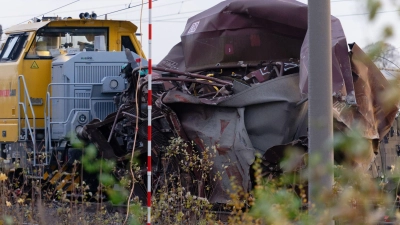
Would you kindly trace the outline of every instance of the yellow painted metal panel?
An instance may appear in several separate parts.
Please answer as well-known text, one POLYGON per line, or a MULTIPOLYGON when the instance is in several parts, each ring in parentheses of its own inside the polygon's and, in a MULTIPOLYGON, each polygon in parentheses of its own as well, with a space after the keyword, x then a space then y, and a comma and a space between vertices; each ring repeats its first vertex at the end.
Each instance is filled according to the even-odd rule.
POLYGON ((30 23, 18 25, 13 26, 5 30, 5 33, 8 34, 24 32, 29 31, 35 31, 42 27, 43 27, 49 23, 49 21, 45 21, 47 22, 34 23, 30 23))
MULTIPOLYGON (((55 21, 37 24, 28 24, 17 26, 7 32, 12 33, 16 33, 22 31, 30 31, 27 41, 18 60, 11 62, 0 62, 0 129, 7 129, 7 138, 0 138, 0 141, 17 141, 18 137, 18 112, 21 111, 21 127, 25 127, 25 117, 22 112, 22 108, 18 106, 18 93, 22 96, 24 96, 23 90, 18 90, 18 76, 23 75, 26 81, 27 87, 30 97, 40 101, 42 99, 43 105, 33 105, 36 121, 36 128, 44 128, 44 110, 47 87, 51 80, 51 59, 26 59, 24 58, 35 38, 35 31, 45 26, 52 27, 97 27, 108 28, 108 43, 109 51, 121 51, 121 35, 128 35, 140 56, 145 57, 145 56, 135 35, 137 28, 134 24, 128 21, 104 20, 86 20, 74 19, 55 21)), ((31 125, 33 125, 32 116, 28 104, 27 106, 28 117, 31 125)))
POLYGON ((15 112, 18 106, 17 95, 18 82, 17 78, 18 70, 18 62, 11 62, 9 63, 1 63, 0 66, 0 106, 1 104, 0 111, 0 119, 5 119, 18 118, 17 112, 15 112))
POLYGON ((16 142, 18 139, 18 126, 17 119, 11 120, 7 120, 3 119, 1 120, 0 121, 0 142, 16 142))
MULTIPOLYGON (((23 67, 24 75, 29 93, 29 97, 36 99, 41 100, 42 104, 40 105, 33 105, 33 107, 36 119, 43 120, 44 116, 44 111, 47 87, 51 80, 51 65, 52 59, 23 59, 23 67)), ((32 114, 30 110, 27 109, 29 118, 32 118, 32 114)), ((40 124, 36 123, 37 128, 43 127, 44 124, 39 125, 40 124)), ((23 96, 23 90, 21 90, 21 96, 23 96)))

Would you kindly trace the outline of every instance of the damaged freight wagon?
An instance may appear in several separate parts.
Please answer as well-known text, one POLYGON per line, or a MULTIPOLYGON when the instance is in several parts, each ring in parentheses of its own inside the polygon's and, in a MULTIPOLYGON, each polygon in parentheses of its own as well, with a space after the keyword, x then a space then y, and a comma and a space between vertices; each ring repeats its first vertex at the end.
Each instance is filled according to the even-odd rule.
MULTIPOLYGON (((157 176, 162 170, 161 156, 164 148, 171 137, 180 137, 187 141, 193 141, 198 151, 203 151, 209 146, 215 146, 217 153, 214 159, 213 173, 224 170, 221 181, 216 181, 213 190, 208 198, 212 203, 225 203, 229 198, 227 191, 230 187, 230 178, 234 176, 236 180, 247 192, 251 187, 250 168, 254 161, 256 153, 261 154, 268 173, 280 173, 279 161, 283 158, 283 150, 286 145, 299 145, 307 152, 307 98, 308 58, 307 5, 291 0, 276 1, 272 0, 227 0, 189 19, 185 29, 181 36, 181 40, 154 69, 153 77, 153 160, 155 164, 153 176, 157 176)), ((332 28, 332 45, 326 47, 332 48, 333 88, 333 105, 335 129, 351 129, 355 121, 362 124, 365 138, 371 141, 371 156, 358 162, 362 166, 369 165, 378 149, 379 142, 389 130, 398 109, 395 104, 385 108, 379 96, 388 85, 386 79, 356 44, 350 44, 350 54, 345 36, 339 20, 331 16, 332 28)), ((147 125, 146 94, 147 80, 138 64, 132 60, 126 69, 125 78, 129 85, 128 89, 114 98, 119 110, 102 121, 97 120, 86 126, 80 136, 94 142, 105 158, 116 158, 123 161, 133 148, 143 149, 142 156, 146 155, 147 125), (134 138, 135 131, 135 124, 139 124, 136 142, 134 138)))

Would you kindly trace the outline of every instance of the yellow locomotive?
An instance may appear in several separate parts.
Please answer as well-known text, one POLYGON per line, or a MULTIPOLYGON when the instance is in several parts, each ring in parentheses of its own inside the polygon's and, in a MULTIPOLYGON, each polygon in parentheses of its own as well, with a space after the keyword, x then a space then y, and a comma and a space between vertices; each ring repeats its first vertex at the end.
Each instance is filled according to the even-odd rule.
POLYGON ((48 175, 44 169, 50 165, 51 157, 57 156, 60 161, 65 160, 68 141, 68 136, 72 132, 79 130, 93 118, 101 118, 116 110, 111 101, 113 96, 125 88, 124 80, 119 76, 122 67, 127 61, 124 49, 129 49, 136 60, 144 55, 135 34, 137 27, 129 21, 105 20, 99 20, 86 17, 81 19, 70 19, 50 18, 46 21, 13 26, 4 31, 8 38, 0 50, 0 144, 1 168, 14 170, 19 169, 26 169, 27 176, 34 178, 42 178, 47 179, 48 175))

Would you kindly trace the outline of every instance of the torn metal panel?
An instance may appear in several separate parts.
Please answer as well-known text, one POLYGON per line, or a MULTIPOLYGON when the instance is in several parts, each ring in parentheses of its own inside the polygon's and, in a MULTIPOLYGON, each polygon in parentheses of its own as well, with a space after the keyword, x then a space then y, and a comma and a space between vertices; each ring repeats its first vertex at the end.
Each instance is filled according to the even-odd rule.
POLYGON ((377 139, 382 140, 383 138, 389 130, 395 118, 398 109, 397 105, 390 102, 386 102, 382 97, 382 93, 389 87, 389 83, 377 67, 361 49, 358 45, 354 43, 351 46, 350 56, 354 80, 355 94, 357 102, 357 107, 351 107, 343 102, 338 101, 334 101, 333 109, 337 120, 344 123, 348 127, 353 127, 355 122, 360 123, 364 132, 364 136, 368 139, 377 139))
POLYGON ((164 58, 158 65, 158 66, 166 68, 168 68, 181 71, 186 71, 184 54, 183 51, 182 43, 180 42, 173 47, 168 54, 168 58, 164 58))
MULTIPOLYGON (((389 83, 380 71, 376 66, 361 49, 358 45, 354 43, 351 46, 350 58, 352 67, 353 77, 353 81, 355 89, 355 98, 357 102, 357 107, 352 106, 338 97, 334 97, 333 102, 333 106, 334 118, 339 122, 344 124, 349 128, 353 127, 357 124, 363 131, 363 136, 368 139, 382 140, 390 128, 398 110, 398 108, 395 104, 386 102, 382 97, 382 93, 389 87, 389 83)), ((377 148, 373 150, 377 152, 377 148)))

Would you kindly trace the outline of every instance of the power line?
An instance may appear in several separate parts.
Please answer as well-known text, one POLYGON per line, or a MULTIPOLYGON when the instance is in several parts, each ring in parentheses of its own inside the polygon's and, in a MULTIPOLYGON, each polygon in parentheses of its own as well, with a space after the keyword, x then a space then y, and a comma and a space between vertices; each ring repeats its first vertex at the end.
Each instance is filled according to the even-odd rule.
MULTIPOLYGON (((75 1, 70 3, 57 8, 52 10, 45 13, 40 14, 37 16, 34 17, 39 17, 41 15, 47 14, 49 13, 65 7, 69 5, 73 4, 81 0, 77 0, 75 1)), ((27 19, 29 20, 26 20, 20 23, 16 24, 17 25, 30 21, 32 19, 27 19)), ((10 28, 11 27, 8 27, 3 30, 6 30, 10 28)))
POLYGON ((399 69, 400 69, 400 67, 392 61, 386 58, 387 57, 378 56, 376 57, 384 59, 391 63, 399 69))
MULTIPOLYGON (((366 13, 351 14, 339 15, 333 15, 336 17, 341 17, 354 16, 365 15, 369 15, 370 13, 368 12, 366 13)), ((388 11, 384 11, 376 12, 376 14, 390 13, 395 12, 399 12, 400 10, 392 10, 388 11)))
MULTIPOLYGON (((177 4, 179 4, 182 2, 180 1, 178 2, 174 2, 162 5, 158 5, 155 7, 153 8, 156 9, 163 7, 168 6, 169 6, 177 4)), ((129 12, 125 12, 123 13, 117 13, 113 15, 119 15, 126 14, 129 12)), ((193 1, 191 0, 187 0, 184 2, 193 1)), ((140 11, 138 10, 133 10, 135 11, 131 11, 133 12, 140 11)), ((178 13, 176 14, 180 14, 182 13, 178 13)))
POLYGON ((176 23, 184 23, 188 22, 186 20, 178 21, 180 20, 175 21, 171 20, 170 21, 160 20, 154 20, 151 22, 161 22, 176 23))
MULTIPOLYGON (((19 15, 5 16, 1 16, 0 18, 11 18, 22 17, 26 17, 30 16, 28 17, 34 16, 34 14, 28 14, 24 15, 19 15)), ((91 12, 92 11, 95 9, 108 8, 113 7, 120 6, 123 4, 119 4, 117 5, 111 5, 100 7, 91 8, 91 12)), ((56 13, 63 13, 78 12, 82 12, 82 10, 71 10, 67 11, 60 11, 56 13)), ((42 13, 41 15, 43 15, 42 13)))
MULTIPOLYGON (((203 10, 193 10, 195 11, 190 11, 182 13, 177 13, 169 14, 153 17, 151 18, 159 18, 172 16, 179 15, 188 14, 197 12, 201 12, 203 10)), ((184 17, 179 17, 164 19, 166 21, 170 19, 188 19, 188 17, 186 16, 182 16, 184 17)), ((135 20, 129 20, 132 21, 138 21, 138 19, 133 19, 135 20)), ((145 20, 149 18, 144 18, 145 20)))
MULTIPOLYGON (((32 14, 27 14, 23 15, 18 15, 4 16, 0 16, 0 18, 10 18, 27 17, 33 17, 36 15, 32 14)), ((98 9, 114 7, 124 5, 121 3, 119 4, 111 5, 99 7, 91 8, 90 10, 92 11, 96 9, 98 9)), ((170 6, 176 4, 181 4, 182 2, 183 1, 177 1, 179 2, 174 2, 162 5, 156 5, 158 6, 153 8, 159 8, 167 6, 170 6)), ((82 12, 82 10, 70 10, 66 11, 58 11, 57 13, 61 14, 62 13, 80 12, 82 12)), ((192 1, 194 0, 186 0, 184 2, 192 1)), ((127 7, 130 8, 134 8, 133 6, 131 7, 127 7)), ((119 13, 118 13, 114 15, 119 15, 119 13)), ((140 11, 138 10, 133 10, 136 11, 140 11)), ((41 15, 43 15, 42 13, 41 15)))
POLYGON ((355 0, 331 0, 331 3, 338 2, 346 2, 357 1, 355 0))
MULTIPOLYGON (((132 6, 129 5, 127 8, 122 9, 106 13, 98 16, 99 17, 111 14, 122 11, 132 8, 133 8, 144 5, 144 4, 148 4, 149 2, 146 3, 140 4, 139 4, 132 6)), ((155 2, 159 0, 152 0, 151 2, 155 2)))

